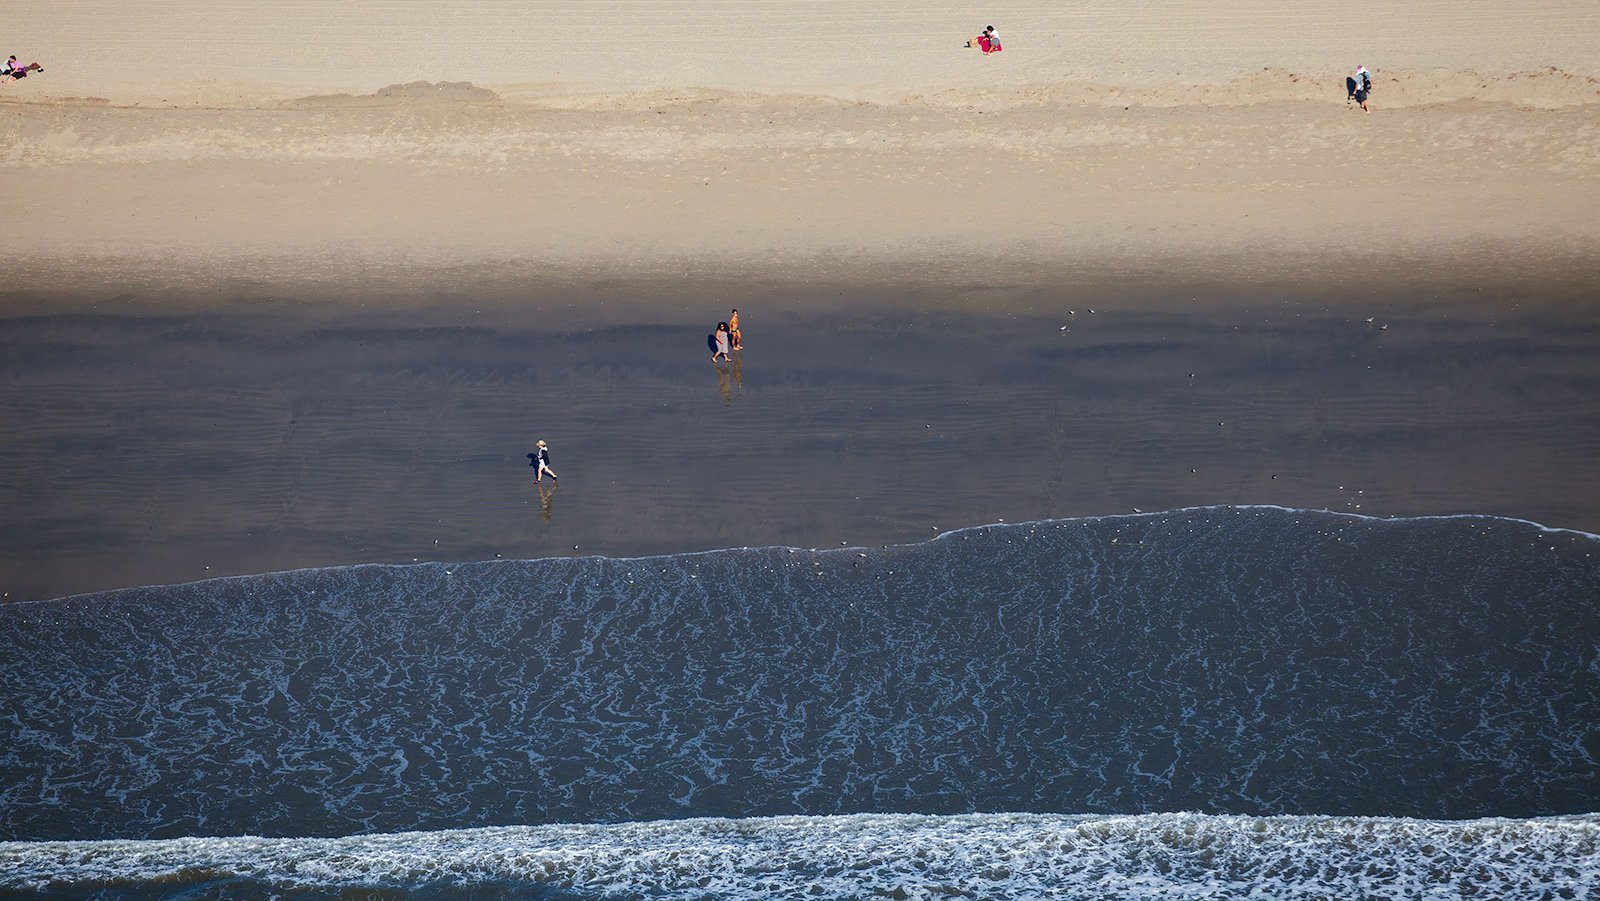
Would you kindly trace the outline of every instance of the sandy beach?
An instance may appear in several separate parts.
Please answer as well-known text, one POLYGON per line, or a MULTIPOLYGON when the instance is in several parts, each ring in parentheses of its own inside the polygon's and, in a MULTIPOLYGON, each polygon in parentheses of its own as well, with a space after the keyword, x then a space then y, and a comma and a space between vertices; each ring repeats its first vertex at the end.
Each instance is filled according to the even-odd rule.
POLYGON ((330 563, 665 551, 761 543, 883 543, 992 520, 1246 501, 1354 510, 1356 483, 1376 491, 1378 513, 1490 512, 1599 527, 1592 358, 1600 228, 1600 7, 1588 0, 1377 3, 1354 18, 1338 6, 1257 2, 856 4, 792 0, 470 3, 432 9, 399 1, 201 3, 13 3, 2 49, 47 70, 0 87, 0 192, 10 229, 0 248, 0 314, 7 322, 5 588, 23 597, 330 563), (750 311, 749 391, 764 411, 738 419, 740 390, 705 364, 703 333, 733 305, 750 311), (517 459, 541 435, 581 458, 547 521, 517 459), (1191 408, 1164 383, 1086 400, 1078 386, 1217 370, 1234 356, 1260 365, 1209 383, 1209 399, 1191 408), (1340 388, 1362 375, 1325 342, 1359 341, 1388 379, 1346 406, 1340 388), (656 462, 689 459, 734 427, 744 449, 705 456, 669 491, 656 462), (1033 356, 1039 371, 949 360, 968 348, 1033 356), (1359 62, 1374 74, 1370 116, 1347 101, 1343 79, 1359 62), (935 488, 956 452, 985 461, 961 489, 935 488), (1384 443, 1429 414, 1445 418, 1402 455, 1384 443), (961 437, 939 447, 899 433, 940 418, 961 437), (1258 431, 1212 441, 1242 396, 1258 431), (1006 49, 986 56, 961 44, 992 21, 1006 49), (645 414, 690 396, 689 427, 645 414), (1114 338, 1083 327, 1088 308, 1116 316, 1114 338), (1297 355, 1327 364, 1285 379, 1272 368, 1297 355), (1445 331, 1401 339, 1375 318, 1445 331), (753 512, 732 514, 716 501, 726 482, 753 512), (1490 354, 1495 328, 1518 333, 1513 350, 1490 354), (391 389, 403 383, 428 402, 411 409, 391 389), (1039 336, 1090 343, 1051 348, 1039 336))
POLYGON ((1593 3, 1389 3, 1366 7, 1356 21, 1335 5, 1241 2, 999 4, 689 3, 477 3, 437 10, 374 0, 352 4, 20 3, 9 9, 8 52, 47 63, 47 71, 0 88, 0 181, 14 228, 0 251, 11 288, 61 287, 56 260, 86 278, 149 262, 177 283, 224 266, 272 281, 320 266, 365 280, 371 267, 498 261, 669 274, 694 266, 815 274, 821 266, 867 269, 915 259, 917 272, 1003 257, 1008 265, 1146 267, 1151 259, 1186 258, 1185 269, 1246 253, 1245 275, 1346 250, 1356 257, 1590 249, 1597 241, 1600 67, 1592 46, 1600 15, 1593 3), (1348 105, 1342 80, 1360 62, 1375 73, 1372 117, 1348 105), (988 20, 1001 25, 1005 51, 987 56, 960 46, 988 20))

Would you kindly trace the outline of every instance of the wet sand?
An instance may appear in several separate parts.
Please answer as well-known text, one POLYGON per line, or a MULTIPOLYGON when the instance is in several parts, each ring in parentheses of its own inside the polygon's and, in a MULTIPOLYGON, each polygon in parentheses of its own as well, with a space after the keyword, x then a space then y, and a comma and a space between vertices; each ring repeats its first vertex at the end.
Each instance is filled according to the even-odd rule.
POLYGON ((318 565, 602 554, 634 555, 754 545, 819 547, 907 542, 973 524, 1229 504, 1275 504, 1381 515, 1489 513, 1593 531, 1599 529, 1600 315, 1589 302, 1596 273, 1580 258, 1559 272, 1433 272, 1379 286, 1287 289, 1282 284, 1058 283, 868 284, 593 283, 584 293, 504 297, 482 287, 475 304, 326 297, 184 309, 124 295, 83 295, 70 312, 11 313, 0 336, 0 429, 7 461, 0 584, 10 600, 318 565), (709 363, 704 334, 738 304, 748 349, 725 369, 709 363), (539 437, 549 441, 560 485, 535 486, 526 456, 539 437))

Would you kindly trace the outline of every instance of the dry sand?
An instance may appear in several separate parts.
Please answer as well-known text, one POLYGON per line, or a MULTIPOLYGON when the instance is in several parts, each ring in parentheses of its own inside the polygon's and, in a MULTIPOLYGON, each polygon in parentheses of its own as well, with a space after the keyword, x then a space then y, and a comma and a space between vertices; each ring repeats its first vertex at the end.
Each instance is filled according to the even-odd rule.
POLYGON ((11 300, 98 280, 159 290, 351 275, 381 282, 405 265, 404 285, 464 264, 514 262, 528 279, 561 270, 668 274, 750 268, 770 274, 898 270, 936 278, 983 257, 1026 280, 1065 268, 1221 270, 1246 279, 1283 268, 1312 278, 1389 258, 1499 258, 1538 271, 1546 259, 1583 257, 1600 239, 1600 6, 1589 0, 1375 3, 1355 17, 1337 4, 1180 0, 1152 3, 857 3, 772 0, 417 4, 406 2, 149 3, 25 2, 7 6, 6 51, 45 63, 47 72, 0 87, 0 196, 13 223, 0 252, 11 300), (1342 78, 1358 62, 1376 73, 1373 116, 1347 106, 1342 78), (960 43, 990 21, 1000 27, 1006 51, 986 57, 960 43))

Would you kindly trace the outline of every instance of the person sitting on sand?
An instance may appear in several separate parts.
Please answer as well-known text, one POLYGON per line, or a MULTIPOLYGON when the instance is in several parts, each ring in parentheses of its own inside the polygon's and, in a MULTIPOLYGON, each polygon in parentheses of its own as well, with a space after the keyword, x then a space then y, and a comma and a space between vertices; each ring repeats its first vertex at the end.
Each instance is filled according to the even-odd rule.
POLYGON ((731 351, 742 351, 742 335, 740 331, 738 309, 733 308, 728 323, 729 329, 731 351))
POLYGON ((30 71, 43 72, 42 66, 36 61, 25 66, 19 64, 16 57, 12 55, 7 60, 4 72, 0 76, 8 78, 12 81, 27 77, 30 71))
POLYGON ((986 54, 998 52, 1002 49, 997 33, 993 25, 988 25, 980 35, 968 41, 965 46, 969 48, 976 46, 986 54))

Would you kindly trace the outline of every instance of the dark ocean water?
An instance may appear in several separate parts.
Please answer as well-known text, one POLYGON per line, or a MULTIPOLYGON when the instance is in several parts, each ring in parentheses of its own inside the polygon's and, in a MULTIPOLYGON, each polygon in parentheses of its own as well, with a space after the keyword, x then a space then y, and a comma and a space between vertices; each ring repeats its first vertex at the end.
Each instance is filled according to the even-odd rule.
POLYGON ((1489 516, 1393 520, 1255 506, 981 527, 911 546, 823 551, 765 548, 634 559, 584 558, 308 570, 0 606, 0 774, 0 888, 79 892, 331 891, 352 886, 529 896, 937 896, 1276 896, 1449 890, 1466 873, 1497 898, 1594 884, 1600 786, 1600 538, 1489 516))

